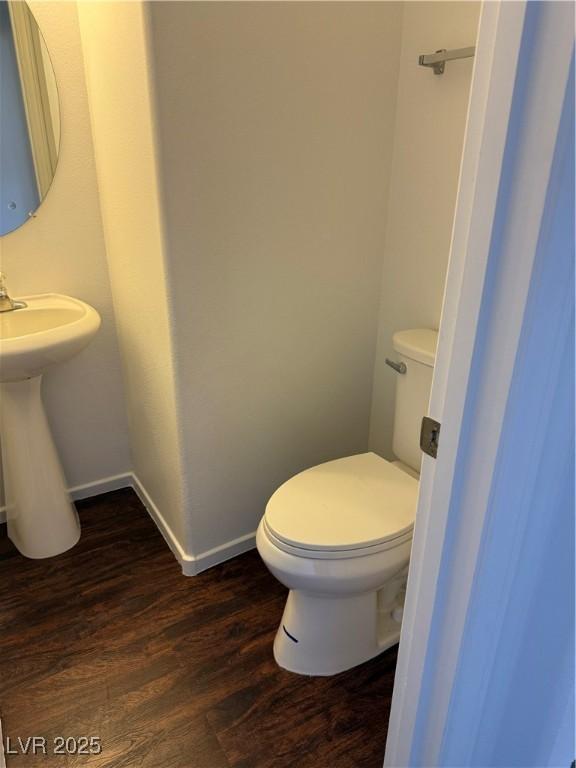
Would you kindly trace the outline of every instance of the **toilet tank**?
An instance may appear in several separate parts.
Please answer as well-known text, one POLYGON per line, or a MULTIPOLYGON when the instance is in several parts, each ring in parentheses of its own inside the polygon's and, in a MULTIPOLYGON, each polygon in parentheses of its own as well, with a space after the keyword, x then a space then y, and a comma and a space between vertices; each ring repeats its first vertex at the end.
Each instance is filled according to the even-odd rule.
POLYGON ((437 331, 429 329, 414 329, 396 332, 393 336, 393 346, 398 360, 406 365, 406 373, 397 375, 396 380, 395 411, 393 437, 393 452, 396 458, 419 473, 422 454, 419 446, 420 430, 422 417, 427 415, 438 335, 437 331))

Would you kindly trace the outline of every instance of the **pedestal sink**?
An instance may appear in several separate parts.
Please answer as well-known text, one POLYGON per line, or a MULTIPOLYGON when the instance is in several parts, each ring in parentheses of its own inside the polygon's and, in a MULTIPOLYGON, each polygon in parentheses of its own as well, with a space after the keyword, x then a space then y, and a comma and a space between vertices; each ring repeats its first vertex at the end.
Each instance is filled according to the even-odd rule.
POLYGON ((100 325, 100 318, 95 309, 79 300, 56 293, 22 297, 27 307, 0 313, 0 424, 7 513, 8 535, 21 553, 30 558, 51 557, 65 551, 76 544, 80 536, 80 527, 76 511, 69 498, 63 473, 42 404, 41 393, 42 373, 49 367, 70 358, 82 350, 95 335, 100 325))

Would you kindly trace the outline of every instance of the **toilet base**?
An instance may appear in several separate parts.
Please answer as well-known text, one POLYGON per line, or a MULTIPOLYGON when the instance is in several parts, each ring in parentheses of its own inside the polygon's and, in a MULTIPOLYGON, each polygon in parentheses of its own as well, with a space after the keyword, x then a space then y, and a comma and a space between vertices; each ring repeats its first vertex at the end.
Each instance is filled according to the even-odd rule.
POLYGON ((340 596, 319 595, 290 590, 281 623, 274 641, 274 656, 279 666, 291 672, 312 676, 329 676, 352 668, 376 656, 399 642, 401 624, 392 617, 393 610, 403 606, 403 595, 386 595, 387 599, 383 602, 381 592, 371 592, 358 595, 340 596))

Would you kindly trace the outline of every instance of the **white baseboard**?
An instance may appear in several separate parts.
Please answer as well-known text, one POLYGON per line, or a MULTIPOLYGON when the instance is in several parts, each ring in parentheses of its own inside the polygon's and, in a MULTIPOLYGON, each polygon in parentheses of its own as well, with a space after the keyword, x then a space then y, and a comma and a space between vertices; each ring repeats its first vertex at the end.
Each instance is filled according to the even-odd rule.
POLYGON ((80 485, 71 487, 69 491, 72 500, 76 501, 127 487, 132 487, 132 478, 133 476, 131 472, 127 472, 120 474, 103 478, 103 479, 80 485))
MULTIPOLYGON (((256 532, 247 534, 196 555, 186 552, 180 543, 166 520, 137 476, 131 472, 127 472, 69 488, 70 497, 76 501, 123 488, 129 487, 133 489, 159 530, 170 549, 181 566, 183 574, 187 576, 193 576, 212 567, 247 551, 255 547, 256 532)), ((0 524, 6 522, 6 507, 2 506, 0 510, 0 524)))
POLYGON ((242 536, 199 554, 193 558, 194 562, 195 571, 188 572, 184 564, 182 565, 184 575, 194 575, 232 558, 238 555, 255 548, 256 544, 256 531, 242 536))
POLYGON ((136 475, 132 474, 132 486, 144 506, 156 524, 163 537, 181 566, 183 574, 187 576, 193 576, 211 567, 234 557, 255 547, 255 532, 243 536, 196 555, 185 552, 170 526, 157 507, 136 475))
MULTIPOLYGON (((188 562, 194 560, 193 556, 187 554, 166 520, 137 476, 133 473, 131 476, 131 485, 141 502, 146 509, 162 535, 175 557, 180 563, 182 567, 183 573, 186 573, 186 566, 188 562)), ((187 575, 193 575, 197 572, 195 570, 187 575)))
MULTIPOLYGON (((76 501, 105 493, 127 487, 133 487, 132 472, 126 472, 84 484, 68 488, 71 500, 76 501)), ((0 506, 0 524, 5 523, 7 510, 5 506, 0 506)))

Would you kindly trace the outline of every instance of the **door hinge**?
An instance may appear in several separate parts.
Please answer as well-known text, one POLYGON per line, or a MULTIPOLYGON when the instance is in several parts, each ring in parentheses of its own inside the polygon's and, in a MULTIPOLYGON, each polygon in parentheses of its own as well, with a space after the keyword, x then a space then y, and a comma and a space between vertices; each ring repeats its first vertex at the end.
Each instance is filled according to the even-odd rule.
POLYGON ((441 424, 430 417, 426 416, 422 418, 420 438, 420 447, 423 452, 436 459, 438 448, 441 424))

